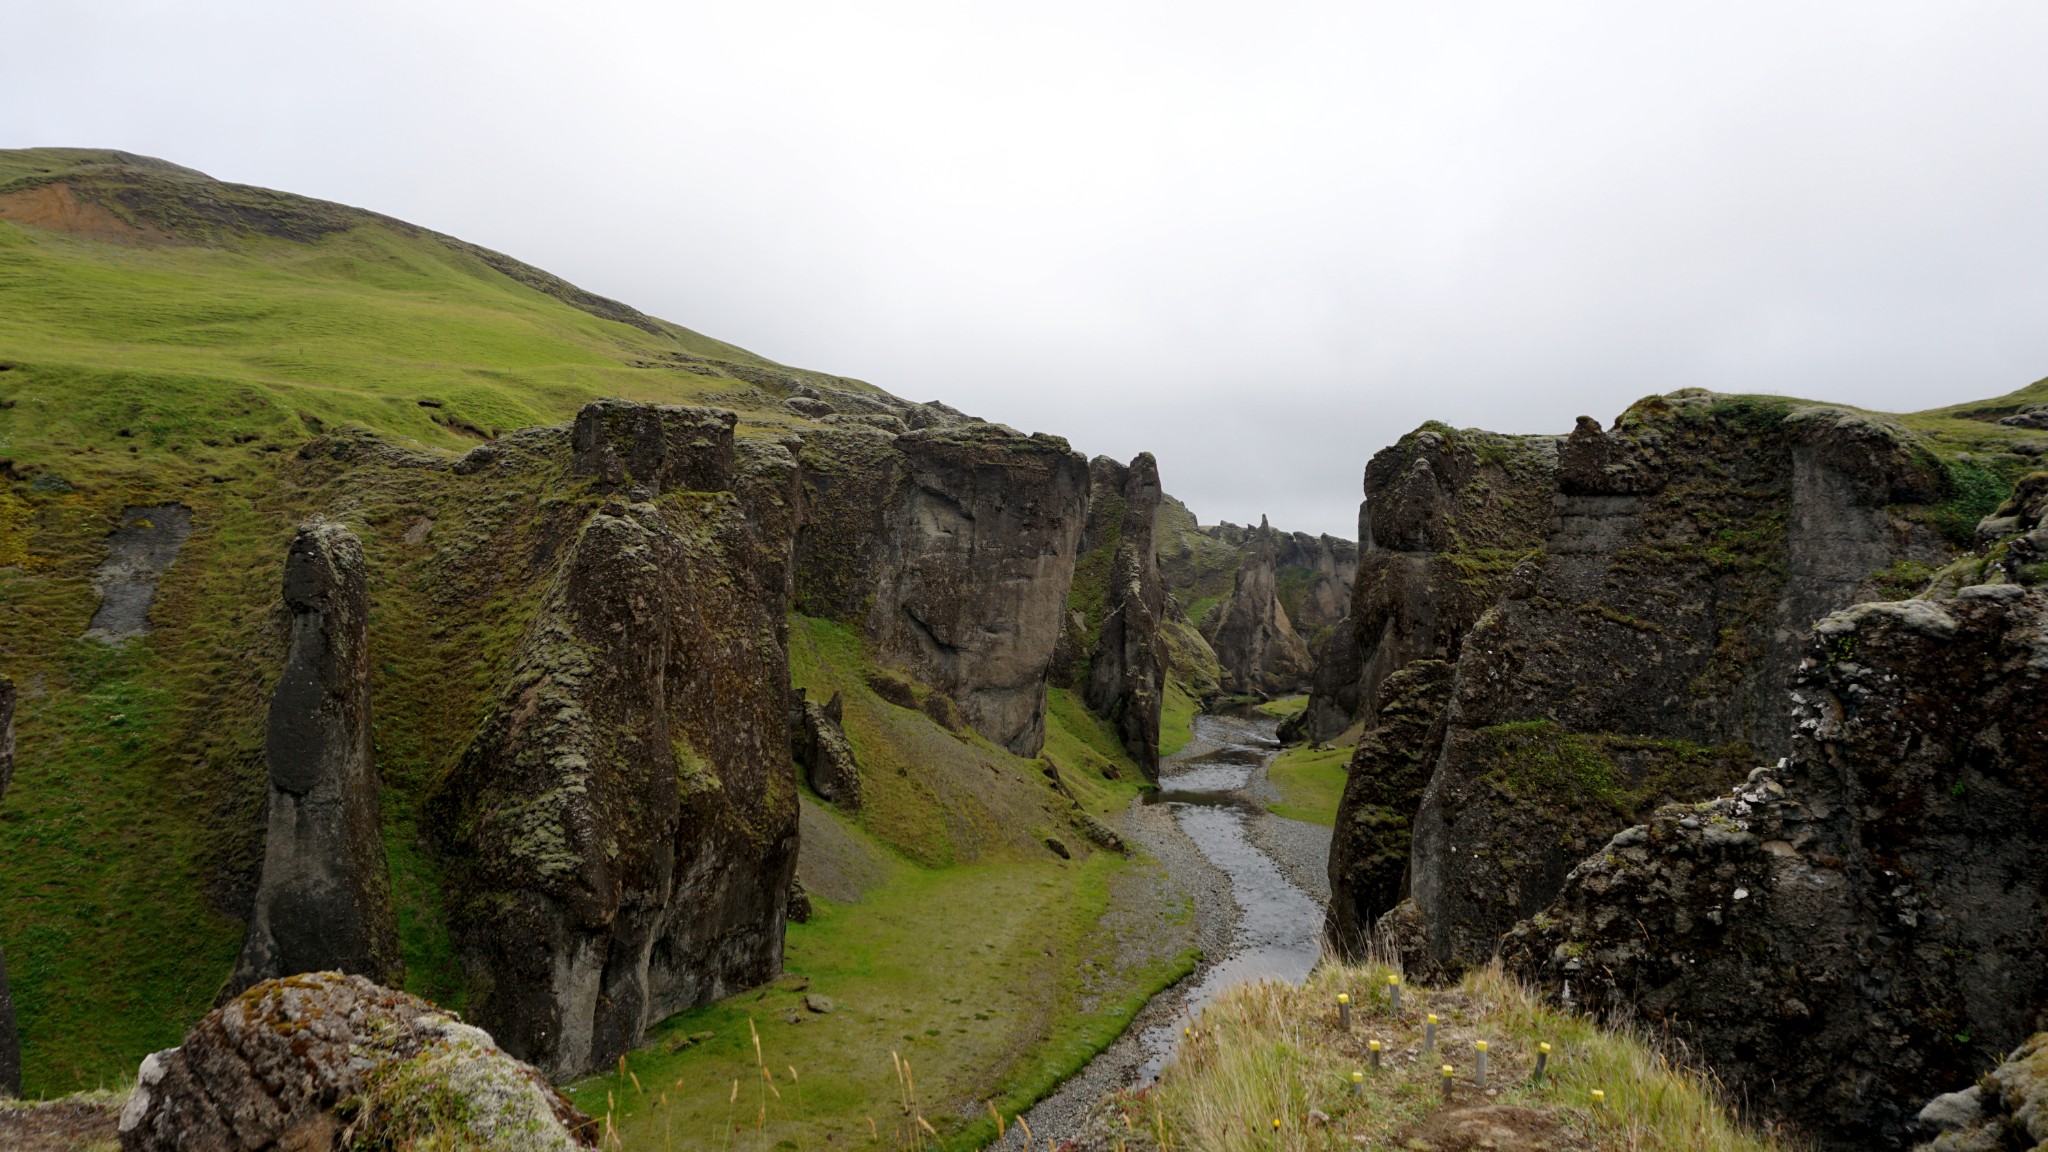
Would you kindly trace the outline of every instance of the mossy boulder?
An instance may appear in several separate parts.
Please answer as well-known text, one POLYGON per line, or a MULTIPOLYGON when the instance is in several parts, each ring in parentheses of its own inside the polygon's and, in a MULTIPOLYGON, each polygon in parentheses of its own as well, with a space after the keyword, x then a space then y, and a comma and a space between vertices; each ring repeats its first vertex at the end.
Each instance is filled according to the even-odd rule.
POLYGON ((152 1054, 143 1062, 118 1124, 123 1152, 212 1152, 264 1148, 319 1152, 360 1152, 419 1147, 457 1147, 485 1152, 564 1152, 597 1145, 598 1129, 534 1068, 505 1054, 486 1033, 420 999, 353 976, 324 972, 265 981, 235 997, 193 1026, 180 1047, 152 1054))

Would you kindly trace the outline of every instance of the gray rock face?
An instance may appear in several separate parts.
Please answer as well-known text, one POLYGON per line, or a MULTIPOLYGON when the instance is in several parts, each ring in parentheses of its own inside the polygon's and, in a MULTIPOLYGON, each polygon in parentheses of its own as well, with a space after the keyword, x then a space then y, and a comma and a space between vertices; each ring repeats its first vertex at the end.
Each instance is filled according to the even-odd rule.
POLYGON ((122 1152, 241 1152, 246 1149, 304 1150, 413 1147, 416 1141, 498 1152, 565 1152, 597 1144, 597 1125, 550 1085, 538 1071, 509 1057, 484 1033, 414 997, 351 976, 326 971, 265 982, 236 997, 198 1022, 179 1047, 146 1057, 118 1124, 122 1152))
POLYGON ((1112 724, 1123 746, 1149 779, 1157 779, 1159 737, 1167 659, 1161 631, 1165 609, 1155 544, 1155 520, 1162 493, 1155 460, 1150 453, 1142 453, 1126 468, 1116 469, 1105 478, 1116 484, 1121 510, 1118 538, 1105 584, 1104 613, 1090 660, 1084 696, 1088 706, 1112 724))
POLYGON ((2036 1033, 1975 1085, 1934 1098, 1916 1116, 1921 1128, 1938 1133, 1933 1140, 1916 1146, 1915 1152, 2006 1152, 2010 1149, 2039 1148, 2048 1143, 2048 1033, 2036 1033))
POLYGON ((162 572, 172 564, 191 531, 191 511, 180 505, 124 507, 120 525, 108 536, 108 555, 93 575, 93 584, 101 599, 85 635, 111 645, 148 631, 148 619, 162 572))
POLYGON ((797 849, 798 805, 790 755, 787 653, 781 638, 785 585, 767 557, 786 556, 788 469, 746 470, 726 419, 668 410, 637 417, 613 407, 587 423, 614 442, 577 441, 574 459, 623 462, 617 480, 603 463, 593 474, 658 498, 644 503, 615 497, 589 513, 570 543, 515 660, 511 683, 435 799, 431 818, 446 849, 451 929, 474 989, 469 1011, 511 1052, 562 1078, 605 1065, 639 1042, 650 1022, 771 978, 780 970, 784 920, 797 849), (651 451, 648 428, 687 430, 651 451), (758 523, 749 508, 780 508, 758 523))
POLYGON ((1281 535, 1275 559, 1280 575, 1279 595, 1292 625, 1308 636, 1337 626, 1348 616, 1358 567, 1359 553, 1355 542, 1324 535, 1294 532, 1281 535))
POLYGON ((823 800, 849 810, 859 810, 862 800, 861 778, 853 749, 842 728, 843 698, 838 692, 823 706, 805 698, 803 690, 798 688, 793 695, 793 736, 795 761, 802 768, 813 791, 823 800))
POLYGON ((2048 593, 2000 584, 1941 602, 1865 603, 1823 619, 1791 687, 1794 729, 1788 761, 1777 771, 1759 769, 1720 800, 1659 809, 1647 824, 1627 829, 1571 872, 1556 902, 1514 929, 1503 945, 1510 965, 1558 993, 1569 980, 1578 999, 1599 1012, 1623 1011, 1675 1032, 1760 1114, 1790 1119, 1829 1148, 1901 1147, 1931 1086, 1967 1084, 1984 1064, 2037 1029, 2048 1007, 2048 826, 2039 799, 2048 789, 2048 593))
MULTIPOLYGON (((20 1050, 12 998, 4 962, 4 956, 0 956, 0 1096, 19 1096, 21 1088, 20 1050)), ((16 687, 9 677, 0 674, 0 801, 4 799, 13 774, 15 747, 14 717, 18 696, 16 687)))
POLYGON ((282 595, 292 623, 288 659, 271 700, 265 746, 270 783, 264 868, 239 959, 222 997, 229 997, 260 981, 307 971, 340 970, 392 985, 403 980, 398 935, 383 841, 370 712, 367 584, 363 554, 357 538, 339 523, 316 520, 298 529, 285 566, 282 595))
POLYGON ((841 425, 806 433, 802 450, 805 512, 797 550, 796 596, 800 611, 861 624, 877 657, 900 664, 956 702, 969 724, 1018 755, 1034 756, 1043 744, 1045 702, 1051 663, 1066 621, 1066 604, 1085 516, 1088 481, 1086 461, 1055 436, 1025 436, 993 423, 946 423, 895 436, 863 426, 841 425))
POLYGON ((1248 538, 1230 598, 1211 616, 1203 631, 1221 666, 1224 691, 1275 697, 1306 688, 1312 671, 1311 659, 1304 640, 1297 634, 1280 599, 1278 582, 1279 536, 1262 517, 1261 526, 1248 538))
POLYGON ((1394 673, 1384 685, 1378 725, 1362 737, 1351 763, 1336 818, 1328 867, 1333 898, 1327 913, 1326 936, 1342 954, 1364 955, 1376 922, 1398 904, 1404 895, 1411 848, 1410 824, 1428 781, 1441 738, 1453 667, 1442 660, 1416 660, 1394 673))
POLYGON ((1465 634, 1497 596, 1500 583, 1514 566, 1539 548, 1551 524, 1558 438, 1509 436, 1429 425, 1376 454, 1365 470, 1358 565, 1347 620, 1318 648, 1310 701, 1288 735, 1309 739, 1331 739, 1356 722, 1376 723, 1384 680, 1414 659, 1456 660, 1465 634))
MULTIPOLYGON (((1938 465, 1906 432, 1876 418, 1835 410, 1687 392, 1641 401, 1606 432, 1586 418, 1560 448, 1542 545, 1492 585, 1497 599, 1462 637, 1450 713, 1433 777, 1414 821, 1409 889, 1433 938, 1433 960, 1451 970, 1487 959, 1502 931, 1547 906, 1577 859, 1661 804, 1713 794, 1760 759, 1775 759, 1786 750, 1786 679, 1803 651, 1802 631, 1814 614, 1874 595, 1877 572, 1898 560, 1939 561, 1948 553, 1937 533, 1890 510, 1939 494, 1938 465)), ((1440 524, 1423 519, 1408 530, 1425 541, 1440 524)))

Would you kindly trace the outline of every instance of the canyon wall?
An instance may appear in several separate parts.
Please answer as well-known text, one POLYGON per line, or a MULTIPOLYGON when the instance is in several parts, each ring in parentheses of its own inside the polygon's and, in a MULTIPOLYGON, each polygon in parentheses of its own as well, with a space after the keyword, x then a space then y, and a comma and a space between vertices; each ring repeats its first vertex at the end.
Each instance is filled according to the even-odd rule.
POLYGON ((1829 615, 1814 629, 1789 691, 1793 708, 1789 754, 1778 769, 1759 768, 1717 800, 1663 807, 1574 868, 1556 901, 1516 927, 1506 940, 1507 960, 1527 977, 1603 1013, 1622 1013, 1675 1033, 1760 1115, 1789 1119, 1833 1149, 1904 1146, 1918 1105, 1937 1089, 1961 1086, 2048 1020, 2048 779, 2048 594, 2006 583, 1965 587, 1954 599, 1863 604, 1829 615))
POLYGON ((592 483, 499 699, 436 799, 436 818, 446 843, 451 928, 470 979, 470 1013, 511 1053, 561 1078, 604 1066, 638 1043, 646 1027, 672 1013, 767 980, 779 972, 785 907, 797 849, 797 792, 791 768, 787 655, 781 639, 784 589, 761 557, 787 554, 776 527, 749 514, 766 491, 793 491, 793 458, 736 454, 731 412, 602 402, 585 408, 573 432, 567 471, 592 483))
MULTIPOLYGON (((1372 716, 1383 672, 1417 657, 1456 658, 1429 779, 1412 817, 1404 931, 1416 966, 1454 971, 1490 956, 1499 934, 1546 905, 1583 855, 1661 803, 1707 795, 1786 747, 1785 683, 1813 614, 1877 595, 1884 571, 1898 563, 1940 564, 1949 545, 1909 508, 1941 497, 1941 464, 1896 423, 1844 410, 1691 391, 1639 402, 1608 431, 1587 418, 1552 451, 1539 441, 1458 443, 1463 434, 1416 435, 1400 457, 1377 457, 1386 512, 1368 500, 1372 538, 1353 605, 1361 642, 1361 713, 1372 716), (1495 534, 1455 511, 1454 494, 1495 516, 1495 534), (1382 539, 1406 555, 1378 556, 1382 539)), ((1384 852, 1384 828, 1354 840, 1341 833, 1333 849, 1332 876, 1348 874, 1351 858, 1384 852)), ((1347 887, 1337 894, 1358 924, 1378 913, 1383 891, 1362 901, 1347 887)), ((1353 813, 1340 810, 1339 829, 1355 827, 1353 813)))

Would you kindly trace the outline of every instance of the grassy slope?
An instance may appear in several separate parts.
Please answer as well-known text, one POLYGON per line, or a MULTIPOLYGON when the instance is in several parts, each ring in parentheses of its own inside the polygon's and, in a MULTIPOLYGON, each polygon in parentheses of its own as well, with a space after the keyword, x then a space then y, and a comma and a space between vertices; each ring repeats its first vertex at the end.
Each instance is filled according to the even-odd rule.
POLYGON ((1346 781, 1349 762, 1355 748, 1342 745, 1318 748, 1303 745, 1285 749, 1268 765, 1268 779, 1281 793, 1280 799, 1267 805, 1268 810, 1278 815, 1334 828, 1338 805, 1346 781))
POLYGON ((1266 983, 1233 989, 1207 1010, 1193 1038, 1150 1094, 1123 1104, 1132 1121, 1130 1147, 1202 1148, 1205 1152, 1482 1146, 1457 1142, 1431 1143, 1428 1125, 1443 1106, 1439 1065, 1455 1068, 1454 1107, 1497 1105, 1530 1109, 1564 1136, 1557 1145, 1603 1152, 1768 1152, 1780 1145, 1740 1129, 1706 1083, 1674 1068, 1648 1044, 1626 1034, 1600 1030, 1585 1017, 1556 1012, 1496 971, 1479 971, 1451 989, 1409 988, 1401 1015, 1388 1010, 1384 966, 1325 965, 1301 989, 1266 983), (1350 1073, 1368 1069, 1367 1043, 1376 1038, 1387 1046, 1384 1069, 1366 1074, 1364 1095, 1351 1094, 1350 1073), (1471 1086, 1477 1040, 1489 1044, 1491 1098, 1471 1086), (1350 1034, 1337 1030, 1333 1000, 1340 991, 1353 995, 1357 1020, 1350 1034), (1419 1053, 1425 1012, 1441 1016, 1438 1050, 1427 1059, 1419 1053), (1553 1046, 1544 1085, 1528 1082, 1537 1044, 1553 1046), (1330 1117, 1327 1123, 1311 1122, 1311 1109, 1330 1117), (1598 1087, 1606 1103, 1596 1107, 1590 1093, 1598 1087))
POLYGON ((773 987, 677 1016, 618 1073, 576 1085, 572 1095, 592 1114, 610 1114, 629 1148, 730 1144, 738 1148, 916 1143, 900 1106, 894 1052, 912 1067, 921 1114, 949 1147, 976 1146, 992 1134, 989 1103, 1010 1114, 1025 1107, 1105 1046, 1151 994, 1193 967, 1189 908, 1158 906, 1148 879, 1159 865, 1090 849, 1041 765, 1050 759, 1084 811, 1105 816, 1134 797, 1139 775, 1107 727, 1065 690, 1052 693, 1045 758, 1023 761, 975 736, 949 733, 920 711, 891 705, 866 686, 874 669, 853 630, 821 619, 792 620, 793 680, 817 698, 843 694, 845 723, 862 765, 865 801, 858 815, 825 814, 882 865, 852 901, 816 897, 844 878, 810 874, 817 915, 789 932, 785 979, 773 987), (755 1060, 754 1033, 781 1095, 769 1092, 755 1060), (830 997, 835 1011, 821 1016, 802 1007, 810 992, 830 997), (1045 836, 1059 837, 1077 857, 1061 861, 1043 847, 1045 836), (707 1032, 713 1037, 674 1052, 668 1042, 707 1032), (733 1080, 741 1083, 741 1106, 730 1103, 733 1080))
MULTIPOLYGON (((414 807, 472 731, 521 632, 534 588, 509 587, 454 612, 432 594, 429 566, 399 538, 419 518, 437 521, 430 547, 476 548, 504 526, 432 488, 346 493, 302 486, 293 477, 293 450, 319 431, 357 425, 443 453, 472 448, 478 434, 564 419, 595 395, 720 404, 743 412, 742 432, 801 421, 732 373, 763 369, 844 387, 850 382, 793 371, 671 325, 652 331, 589 314, 502 274, 468 251, 407 227, 366 218, 307 243, 248 233, 179 246, 107 242, 0 220, 0 524, 0 666, 22 683, 19 774, 0 814, 0 924, 26 1038, 28 1090, 48 1094, 121 1079, 147 1051, 172 1044, 209 1004, 239 945, 241 926, 223 905, 222 878, 251 877, 260 847, 262 713, 283 649, 272 620, 283 551, 294 523, 343 499, 370 556, 378 673, 373 685, 391 852, 412 990, 458 1006, 464 994, 440 923, 436 877, 417 846, 414 807), (122 506, 163 502, 190 505, 196 530, 161 584, 150 636, 113 650, 78 638, 97 601, 89 578, 122 506)), ((866 695, 848 709, 856 743, 877 771, 868 821, 906 862, 945 866, 977 861, 1054 886, 1009 911, 1021 929, 1067 934, 1090 885, 1106 891, 1122 866, 1092 854, 1038 767, 866 695), (1042 845, 1052 834, 1086 861, 1062 868, 1042 845)), ((1056 697, 1052 754, 1076 795, 1101 812, 1130 793, 1098 770, 1120 751, 1070 698, 1056 697)), ((957 870, 907 873, 929 886, 998 884, 957 870)), ((0 152, 0 184, 34 166, 0 152)), ((1133 971, 1126 990, 1165 978, 1133 971)))

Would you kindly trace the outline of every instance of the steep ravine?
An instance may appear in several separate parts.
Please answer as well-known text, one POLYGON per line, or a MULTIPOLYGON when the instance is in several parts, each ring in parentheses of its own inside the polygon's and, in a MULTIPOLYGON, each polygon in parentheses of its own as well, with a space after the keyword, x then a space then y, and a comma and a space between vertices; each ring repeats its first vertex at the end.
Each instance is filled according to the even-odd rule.
MULTIPOLYGON (((1325 829, 1265 812, 1265 769, 1278 751, 1275 720, 1248 710, 1244 715, 1198 715, 1192 743, 1161 763, 1160 791, 1128 808, 1120 823, 1124 834, 1166 865, 1173 881, 1193 902, 1205 960, 1195 972, 1152 999, 1111 1046, 1024 1115, 1033 1137, 1062 1143, 1079 1135, 1091 1109, 1109 1092, 1153 1081, 1173 1053, 1183 1025, 1226 988, 1262 978, 1301 982, 1319 960, 1327 885, 1314 882, 1327 861, 1329 834, 1325 829)), ((992 1147, 1025 1152, 1023 1129, 1014 1128, 992 1147)))

